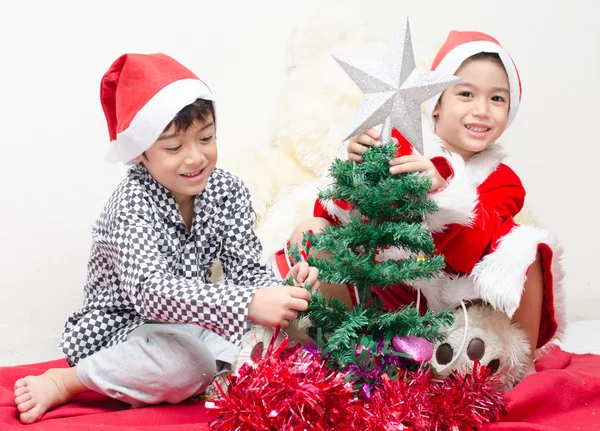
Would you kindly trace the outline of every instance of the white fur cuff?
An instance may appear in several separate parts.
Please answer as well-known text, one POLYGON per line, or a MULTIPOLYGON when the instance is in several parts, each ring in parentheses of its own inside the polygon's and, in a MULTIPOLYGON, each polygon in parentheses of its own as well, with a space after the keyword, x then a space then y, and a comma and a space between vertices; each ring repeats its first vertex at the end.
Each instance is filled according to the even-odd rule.
POLYGON ((562 249, 555 236, 543 229, 532 226, 517 226, 501 239, 496 250, 483 258, 475 267, 471 275, 474 281, 475 290, 480 298, 512 317, 520 303, 525 282, 527 278, 527 271, 536 258, 539 245, 546 244, 552 249, 553 256, 550 268, 543 269, 552 271, 555 316, 559 325, 564 321, 564 295, 562 283, 564 276, 561 261, 562 249))
POLYGON ((439 209, 436 213, 426 216, 425 221, 429 227, 430 231, 434 233, 443 231, 448 224, 457 224, 465 226, 470 226, 475 216, 475 209, 478 202, 478 194, 476 188, 466 175, 465 167, 465 163, 459 155, 454 154, 444 156, 449 162, 454 172, 452 177, 448 180, 448 184, 446 188, 430 195, 430 199, 437 203, 439 209))
POLYGON ((353 209, 344 209, 339 206, 331 199, 321 199, 320 202, 325 209, 328 213, 330 215, 334 217, 342 224, 346 223, 352 215, 358 216, 359 212, 353 209))

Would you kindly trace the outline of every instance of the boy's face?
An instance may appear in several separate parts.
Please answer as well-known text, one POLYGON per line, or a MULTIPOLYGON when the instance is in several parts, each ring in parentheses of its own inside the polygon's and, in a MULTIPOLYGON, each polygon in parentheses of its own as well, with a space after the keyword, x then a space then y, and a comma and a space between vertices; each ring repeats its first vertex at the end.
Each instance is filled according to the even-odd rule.
POLYGON ((210 175, 216 166, 217 158, 217 150, 214 119, 211 114, 204 123, 198 121, 194 123, 186 130, 175 133, 175 127, 173 123, 145 153, 145 157, 141 155, 132 162, 142 162, 153 178, 169 190, 173 195, 178 203, 189 201, 189 198, 201 193, 204 189, 210 175))
POLYGON ((497 62, 487 59, 478 59, 464 62, 456 73, 462 80, 443 93, 433 113, 436 118, 435 125, 435 132, 446 144, 448 149, 459 154, 466 160, 485 149, 495 142, 504 131, 507 123, 509 104, 509 86, 507 74, 503 66, 497 62))

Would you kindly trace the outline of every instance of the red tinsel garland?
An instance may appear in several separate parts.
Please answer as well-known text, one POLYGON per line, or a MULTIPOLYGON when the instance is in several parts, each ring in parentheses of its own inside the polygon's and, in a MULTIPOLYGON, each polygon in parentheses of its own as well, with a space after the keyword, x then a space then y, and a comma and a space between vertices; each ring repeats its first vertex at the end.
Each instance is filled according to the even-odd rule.
POLYGON ((228 393, 222 392, 222 398, 215 401, 214 408, 219 417, 211 423, 211 428, 218 431, 276 430, 281 431, 381 431, 402 430, 425 431, 437 430, 445 431, 476 429, 483 423, 497 421, 503 410, 503 397, 498 384, 498 376, 491 375, 488 369, 475 363, 473 372, 464 376, 454 373, 442 380, 436 378, 430 367, 416 372, 402 371, 396 380, 385 378, 382 387, 374 390, 366 401, 357 397, 351 383, 346 381, 343 373, 327 369, 326 364, 298 346, 290 349, 286 347, 285 339, 277 349, 269 353, 256 364, 247 364, 240 370, 239 377, 229 377, 228 393))
POLYGON ((325 364, 299 346, 284 351, 288 340, 283 340, 281 344, 272 354, 268 354, 256 365, 245 364, 239 372, 239 377, 229 377, 228 394, 222 393, 223 398, 216 402, 216 408, 221 413, 218 419, 211 423, 211 427, 216 430, 239 431, 262 430, 330 430, 337 427, 338 419, 352 416, 357 400, 351 383, 344 380, 344 374, 328 370, 325 364))
POLYGON ((361 416, 365 419, 364 429, 374 431, 387 431, 400 425, 409 426, 416 431, 437 430, 463 430, 476 429, 482 424, 498 420, 503 410, 503 397, 497 376, 491 376, 488 368, 475 363, 473 373, 462 376, 454 372, 444 380, 436 379, 431 368, 423 369, 413 373, 406 371, 395 380, 385 379, 381 388, 374 392, 373 396, 364 402, 361 416))

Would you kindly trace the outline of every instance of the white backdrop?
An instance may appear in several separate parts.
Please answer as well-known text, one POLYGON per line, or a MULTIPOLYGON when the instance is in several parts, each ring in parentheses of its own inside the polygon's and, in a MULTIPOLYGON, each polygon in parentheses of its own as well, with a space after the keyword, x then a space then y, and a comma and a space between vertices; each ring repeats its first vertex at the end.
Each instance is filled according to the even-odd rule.
MULTIPOLYGON (((242 144, 268 145, 274 103, 284 76, 286 43, 293 21, 319 2, 313 0, 191 1, 18 1, 0 5, 0 39, 2 43, 0 71, 1 164, 0 259, 0 365, 48 360, 62 356, 56 348, 65 318, 80 306, 92 224, 114 187, 123 178, 124 168, 103 162, 108 136, 99 100, 99 80, 112 61, 125 52, 166 52, 193 70, 213 88, 219 103, 219 146, 226 153, 242 144)), ((542 223, 559 235, 564 245, 570 318, 600 318, 600 267, 594 254, 600 235, 591 227, 598 211, 600 146, 595 133, 595 107, 600 97, 600 33, 588 0, 558 1, 427 1, 339 0, 329 2, 358 11, 372 23, 374 34, 383 41, 389 40, 406 16, 410 16, 413 41, 417 57, 430 59, 450 29, 479 30, 493 34, 510 51, 518 66, 524 86, 523 102, 518 118, 503 140, 510 153, 509 163, 520 175, 528 191, 527 204, 542 223)))

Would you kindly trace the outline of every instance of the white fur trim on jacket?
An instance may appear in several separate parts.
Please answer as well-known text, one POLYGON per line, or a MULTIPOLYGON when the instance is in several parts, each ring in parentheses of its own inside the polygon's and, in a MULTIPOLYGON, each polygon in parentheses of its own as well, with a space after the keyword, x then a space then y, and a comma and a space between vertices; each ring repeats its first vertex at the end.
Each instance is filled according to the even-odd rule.
POLYGON ((497 309, 503 311, 511 318, 519 306, 529 267, 536 259, 538 248, 541 244, 546 244, 551 248, 553 255, 551 266, 553 282, 552 288, 554 299, 555 316, 559 328, 564 328, 566 322, 564 290, 563 284, 564 272, 561 261, 562 253, 562 248, 555 236, 549 232, 541 228, 533 226, 516 226, 500 240, 498 246, 494 252, 487 255, 476 265, 471 274, 476 292, 480 298, 489 303, 497 309))
POLYGON ((453 170, 453 175, 448 181, 448 185, 442 190, 429 195, 429 199, 433 200, 438 205, 438 211, 425 217, 425 221, 431 232, 435 233, 443 231, 447 225, 456 224, 470 226, 475 216, 475 210, 478 200, 478 196, 476 188, 472 184, 466 174, 465 165, 463 159, 458 155, 448 153, 445 157, 449 162, 453 170))
POLYGON ((383 262, 391 260, 394 261, 398 261, 417 257, 419 255, 405 248, 392 246, 392 247, 387 248, 379 251, 375 257, 375 261, 379 262, 383 262))
POLYGON ((474 156, 466 162, 465 166, 466 174, 473 186, 477 187, 483 183, 498 167, 506 156, 503 148, 500 144, 496 143, 474 156))
POLYGON ((331 199, 320 199, 320 202, 328 213, 335 218, 342 224, 346 223, 352 215, 356 216, 360 216, 360 214, 357 210, 353 209, 349 209, 347 210, 340 207, 331 199))
POLYGON ((495 144, 465 162, 460 155, 443 151, 443 143, 435 134, 431 134, 427 140, 428 144, 425 148, 425 153, 427 157, 443 156, 452 167, 453 175, 448 181, 448 185, 443 189, 430 195, 430 199, 437 203, 439 210, 435 213, 429 215, 424 219, 433 233, 442 232, 448 224, 457 224, 470 227, 476 215, 475 210, 478 203, 478 196, 477 187, 487 179, 491 173, 495 171, 505 156, 503 149, 499 144, 495 144))

